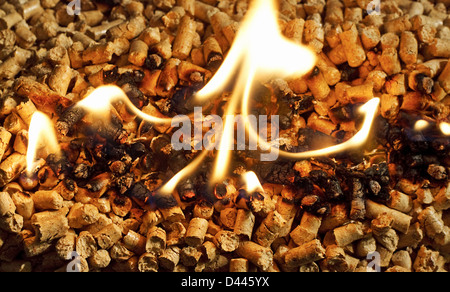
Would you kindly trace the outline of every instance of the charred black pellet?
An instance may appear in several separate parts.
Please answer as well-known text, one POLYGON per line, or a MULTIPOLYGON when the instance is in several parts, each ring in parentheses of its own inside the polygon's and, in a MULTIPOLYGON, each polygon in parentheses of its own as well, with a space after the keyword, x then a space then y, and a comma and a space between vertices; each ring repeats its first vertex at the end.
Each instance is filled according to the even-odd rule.
POLYGON ((424 161, 423 156, 419 154, 420 155, 412 155, 405 157, 405 162, 407 166, 412 167, 416 167, 424 165, 424 161))
POLYGON ((412 137, 409 141, 408 146, 412 153, 422 153, 429 150, 430 147, 429 142, 423 139, 420 139, 424 137, 420 137, 419 139, 413 139, 416 137, 412 137))
POLYGON ((146 59, 144 65, 144 67, 150 70, 155 70, 161 68, 161 67, 163 63, 163 58, 157 54, 150 54, 146 59))
POLYGON ((118 141, 118 142, 122 140, 127 137, 127 132, 122 128, 122 124, 112 123, 107 123, 109 124, 105 124, 98 126, 97 131, 99 135, 112 141, 118 141))
POLYGON ((185 202, 191 202, 195 200, 196 198, 196 190, 195 185, 191 178, 188 178, 181 181, 177 188, 177 190, 181 200, 185 202))
POLYGON ((162 194, 157 191, 152 194, 152 196, 146 201, 155 204, 157 208, 165 209, 169 208, 176 207, 178 204, 176 200, 172 195, 162 194))
POLYGON ((120 75, 118 71, 119 68, 117 67, 112 68, 114 69, 108 70, 103 72, 103 79, 104 83, 108 83, 107 84, 116 82, 120 77, 120 75))
MULTIPOLYGON (((194 94, 196 92, 196 88, 190 87, 180 87, 179 89, 178 87, 170 100, 170 109, 174 111, 179 114, 183 114, 185 115, 189 114, 193 112, 196 105, 194 94)), ((170 113, 165 113, 168 114, 170 113)))
POLYGON ((403 148, 404 146, 404 135, 402 129, 398 127, 391 127, 389 131, 387 136, 387 140, 391 147, 395 150, 399 150, 403 148))
POLYGON ((338 68, 341 73, 341 81, 352 81, 359 78, 359 70, 358 68, 354 68, 349 65, 348 62, 346 62, 339 66, 338 67, 338 68))
POLYGON ((313 110, 314 105, 313 100, 314 102, 314 97, 311 95, 305 95, 296 97, 290 99, 290 102, 295 113, 300 114, 313 110))
POLYGON ((437 180, 443 180, 447 178, 447 173, 445 167, 441 166, 442 165, 430 164, 427 169, 427 173, 433 178, 437 180))
POLYGON ((325 186, 325 192, 328 198, 333 199, 338 199, 342 197, 343 197, 343 193, 339 180, 335 177, 328 177, 325 186))
POLYGON ((131 173, 127 173, 119 177, 115 180, 115 186, 117 190, 118 190, 120 194, 125 194, 132 186, 134 182, 134 175, 131 173))
POLYGON ((218 70, 221 65, 223 61, 223 57, 222 54, 215 52, 211 52, 207 58, 207 69, 214 72, 218 70))
POLYGON ((55 127, 56 127, 57 131, 62 135, 67 135, 71 132, 73 128, 86 114, 86 112, 84 108, 77 106, 72 106, 64 111, 56 123, 55 127))
POLYGON ((144 184, 145 183, 140 182, 136 182, 125 194, 125 195, 131 198, 135 198, 140 200, 142 201, 146 201, 146 199, 152 196, 152 194, 144 184))
POLYGON ((144 95, 139 89, 137 86, 131 83, 126 83, 121 87, 129 99, 137 108, 141 108, 143 107, 146 100, 145 96, 144 95))
POLYGON ((225 184, 221 183, 220 183, 216 185, 214 189, 214 194, 217 198, 221 199, 225 197, 227 193, 227 189, 225 184))
POLYGON ((280 160, 280 161, 268 163, 260 163, 256 165, 253 169, 259 178, 264 182, 279 184, 292 185, 297 182, 300 177, 298 172, 293 169, 293 162, 291 161, 286 162, 280 160))
POLYGON ((133 159, 133 160, 146 154, 147 150, 145 145, 143 143, 139 142, 135 143, 133 143, 130 148, 130 154, 133 159))
POLYGON ((97 192, 104 188, 106 183, 108 183, 103 179, 105 178, 95 178, 91 180, 83 187, 92 192, 97 192))
POLYGON ((74 177, 78 179, 87 179, 90 175, 91 167, 83 163, 79 164, 74 168, 73 173, 74 177))
POLYGON ((143 79, 145 75, 143 71, 139 70, 136 70, 132 71, 128 71, 120 75, 119 79, 117 80, 117 84, 118 86, 122 86, 127 83, 130 83, 136 85, 140 83, 143 79))
POLYGON ((47 163, 51 168, 56 175, 59 175, 63 173, 68 173, 71 171, 72 167, 71 163, 68 161, 67 156, 63 153, 60 155, 50 154, 47 158, 47 163))
POLYGON ((291 126, 291 120, 292 116, 288 114, 284 114, 279 116, 279 126, 281 130, 286 130, 290 128, 291 126))
POLYGON ((420 73, 415 76, 415 80, 417 84, 417 90, 422 93, 427 94, 431 94, 433 90, 434 84, 434 83, 433 79, 429 77, 422 73, 420 73))
POLYGON ((298 189, 302 192, 306 194, 309 194, 313 192, 314 190, 314 184, 312 180, 308 177, 300 177, 302 178, 298 178, 297 180, 293 185, 294 187, 298 189))
POLYGON ((331 113, 337 120, 342 121, 350 121, 355 119, 354 113, 353 112, 353 108, 349 105, 343 105, 345 106, 341 106, 334 108, 333 107, 330 111, 331 113))
POLYGON ((118 160, 122 159, 126 154, 127 156, 127 151, 125 147, 125 146, 114 143, 106 143, 105 148, 104 146, 104 151, 108 160, 118 160))
POLYGON ((377 116, 374 120, 373 129, 374 136, 376 137, 377 142, 384 146, 386 146, 388 142, 387 140, 388 132, 389 134, 390 125, 388 121, 380 115, 381 116, 377 116))
POLYGON ((63 179, 63 183, 66 189, 70 191, 75 191, 77 189, 77 185, 75 181, 71 178, 69 177, 67 177, 63 179))
POLYGON ((208 185, 210 184, 204 183, 206 184, 201 184, 197 186, 197 194, 198 198, 212 205, 216 203, 216 202, 220 200, 220 198, 216 197, 214 193, 214 190, 208 185))
POLYGON ((164 171, 168 168, 168 164, 166 159, 163 157, 152 152, 150 152, 141 157, 141 162, 140 164, 144 171, 149 172, 160 171, 164 171))

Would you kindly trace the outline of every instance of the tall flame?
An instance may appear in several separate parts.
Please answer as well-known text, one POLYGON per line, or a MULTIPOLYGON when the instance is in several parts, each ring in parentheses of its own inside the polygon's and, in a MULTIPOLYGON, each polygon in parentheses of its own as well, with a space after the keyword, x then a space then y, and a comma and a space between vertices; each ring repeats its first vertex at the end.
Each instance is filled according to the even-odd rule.
POLYGON ((296 75, 302 75, 310 71, 316 63, 316 57, 314 53, 306 47, 293 42, 283 36, 280 31, 278 23, 277 9, 273 0, 258 0, 253 2, 237 34, 234 42, 224 62, 217 72, 207 85, 198 93, 198 98, 201 100, 216 96, 225 90, 226 86, 237 76, 237 84, 235 91, 237 96, 241 96, 243 91, 247 84, 252 83, 255 78, 262 79, 276 76, 281 78, 296 75))
POLYGON ((34 163, 37 157, 37 152, 41 149, 45 147, 47 152, 50 154, 60 154, 60 147, 56 135, 53 124, 49 117, 41 112, 37 111, 33 115, 31 119, 29 130, 28 145, 26 157, 27 166, 26 170, 28 175, 32 174, 34 167, 34 163))
POLYGON ((214 76, 208 83, 196 96, 200 101, 219 96, 233 80, 235 84, 232 95, 225 112, 224 130, 221 137, 212 177, 211 184, 215 184, 225 177, 227 164, 230 159, 233 140, 234 122, 232 116, 238 112, 239 103, 244 100, 243 105, 247 105, 249 93, 255 81, 263 81, 275 76, 282 77, 305 74, 312 69, 316 61, 314 53, 306 47, 293 42, 284 37, 281 32, 278 23, 277 10, 273 0, 259 0, 253 2, 237 34, 234 42, 224 62, 214 76))

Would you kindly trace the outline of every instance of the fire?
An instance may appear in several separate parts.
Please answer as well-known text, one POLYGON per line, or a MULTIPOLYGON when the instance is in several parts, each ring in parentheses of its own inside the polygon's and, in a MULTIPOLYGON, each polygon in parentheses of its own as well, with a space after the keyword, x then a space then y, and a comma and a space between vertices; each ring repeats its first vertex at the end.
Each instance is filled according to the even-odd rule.
POLYGON ((447 136, 450 136, 450 123, 442 122, 441 122, 439 126, 442 133, 447 136))
POLYGON ((264 190, 257 176, 254 172, 250 171, 243 174, 242 177, 245 183, 245 189, 248 193, 259 192, 264 192, 264 190))
POLYGON ((38 155, 37 154, 39 150, 45 148, 48 154, 60 154, 60 147, 56 135, 53 124, 49 117, 42 113, 38 111, 32 115, 29 129, 28 146, 26 157, 27 166, 26 170, 28 175, 31 175, 34 169, 36 159, 38 155))
MULTIPOLYGON (((417 131, 423 131, 429 127, 431 123, 425 120, 422 119, 417 121, 416 122, 414 125, 414 130, 417 131)), ((450 136, 450 123, 444 122, 440 122, 438 126, 439 130, 441 131, 443 135, 448 136, 450 136)))
POLYGON ((420 120, 418 120, 414 125, 414 130, 420 132, 418 131, 422 131, 424 130, 428 127, 430 123, 422 119, 420 120))
MULTIPOLYGON (((292 159, 303 159, 308 158, 328 155, 337 153, 342 152, 346 150, 358 148, 362 146, 368 139, 373 122, 378 111, 378 106, 380 103, 380 98, 374 98, 359 108, 360 112, 365 115, 365 117, 363 125, 359 132, 355 134, 352 138, 341 144, 332 146, 322 149, 297 153, 293 153, 277 149, 280 155, 287 158, 292 159)), ((260 142, 266 144, 265 147, 273 148, 273 146, 265 142, 260 139, 260 142)), ((249 126, 249 131, 254 135, 256 135, 255 131, 249 126)), ((248 113, 248 109, 243 107, 243 112, 248 113)))
POLYGON ((208 153, 209 152, 205 151, 202 153, 192 162, 179 172, 172 178, 159 190, 160 194, 167 195, 169 195, 173 193, 177 186, 179 182, 188 176, 195 172, 196 168, 197 170, 201 164, 208 153))
MULTIPOLYGON (((291 153, 279 150, 273 141, 264 140, 261 134, 253 128, 249 113, 251 103, 250 99, 254 85, 259 83, 263 84, 275 77, 280 78, 300 76, 310 72, 316 63, 316 56, 308 47, 293 42, 283 36, 278 24, 278 11, 274 0, 259 0, 251 2, 251 6, 222 65, 213 77, 201 91, 197 93, 196 98, 201 101, 216 98, 220 98, 230 84, 234 85, 231 95, 228 100, 224 113, 223 130, 220 137, 214 137, 215 147, 204 150, 187 166, 166 183, 159 191, 164 194, 170 194, 174 191, 181 180, 194 173, 205 159, 211 152, 213 148, 217 149, 210 184, 212 186, 223 181, 227 173, 231 158, 231 152, 234 144, 235 116, 240 112, 245 124, 245 129, 249 136, 249 140, 256 141, 262 151, 270 151, 291 159, 300 159, 331 154, 362 146, 368 138, 374 118, 378 111, 379 99, 375 97, 359 109, 365 118, 362 128, 355 136, 342 144, 319 150, 300 153, 291 153)), ((110 117, 112 103, 119 101, 123 102, 133 114, 145 121, 155 124, 178 124, 189 120, 189 116, 178 116, 174 118, 168 118, 150 115, 145 113, 136 107, 129 99, 123 90, 116 86, 109 85, 100 87, 74 106, 81 107, 96 118, 103 119, 110 117)), ((42 144, 42 138, 46 138, 51 151, 59 151, 56 137, 51 122, 43 114, 36 114, 32 121, 30 128, 30 142, 27 155, 27 170, 31 171, 36 151, 42 144), (43 135, 46 130, 48 135, 43 135)), ((258 179, 254 173, 248 173, 244 175, 248 188, 256 190, 262 189, 258 179)), ((441 124, 442 131, 448 133, 448 125, 441 124)))
POLYGON ((252 5, 249 10, 240 28, 233 44, 224 62, 212 79, 198 94, 198 98, 201 100, 213 97, 223 92, 228 84, 237 77, 237 83, 233 93, 241 100, 244 89, 252 83, 256 79, 261 80, 276 76, 281 78, 296 75, 302 75, 310 71, 316 63, 316 56, 311 50, 304 46, 295 43, 289 40, 282 35, 278 24, 278 16, 274 1, 270 0, 260 0, 256 1, 252 1, 252 5))
MULTIPOLYGON (((211 183, 214 184, 223 179, 226 173, 226 167, 231 155, 231 148, 234 126, 231 116, 237 113, 240 102, 246 108, 253 82, 263 82, 273 77, 284 77, 296 75, 303 75, 312 69, 316 62, 316 57, 313 52, 306 47, 295 43, 282 36, 278 23, 277 10, 273 0, 261 0, 253 2, 241 26, 234 42, 224 62, 214 76, 208 83, 196 96, 200 101, 219 96, 231 82, 235 82, 232 95, 226 110, 225 125, 215 163, 211 183)), ((243 117, 248 121, 248 114, 243 117)))
POLYGON ((137 108, 130 100, 122 89, 116 86, 112 85, 105 85, 97 88, 90 94, 76 105, 81 107, 101 118, 109 117, 112 103, 118 101, 122 101, 131 111, 133 113, 142 119, 150 123, 157 124, 169 124, 184 121, 185 117, 166 118, 162 118, 146 114, 137 108))

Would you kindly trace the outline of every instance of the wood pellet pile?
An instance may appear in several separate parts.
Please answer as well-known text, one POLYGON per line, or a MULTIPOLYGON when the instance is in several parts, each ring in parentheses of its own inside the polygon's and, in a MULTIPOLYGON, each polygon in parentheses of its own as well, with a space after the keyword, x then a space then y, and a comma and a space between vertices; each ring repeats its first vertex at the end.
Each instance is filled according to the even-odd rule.
MULTIPOLYGON (((226 57, 252 0, 65 0, 0 0, 0 271, 65 271, 75 259, 83 271, 243 271, 366 271, 369 266, 385 271, 448 271, 450 259, 450 136, 448 126, 450 122, 450 0, 279 0, 279 22, 282 33, 288 38, 311 48, 318 56, 316 67, 304 77, 271 80, 261 85, 254 99, 255 111, 280 115, 282 149, 299 152, 341 143, 354 136, 361 124, 358 107, 376 96, 382 100, 370 140, 364 147, 332 156, 293 161, 282 159, 270 163, 259 161, 248 151, 236 151, 233 155, 232 171, 226 180, 212 189, 207 187, 213 156, 191 177, 182 181, 171 199, 159 196, 157 190, 198 155, 196 151, 175 151, 170 143, 174 128, 149 124, 130 112, 123 102, 115 102, 110 123, 99 121, 73 106, 101 85, 118 85, 141 112, 158 117, 192 114, 194 106, 193 97, 214 75, 226 57), (52 118, 64 156, 58 157, 40 148, 41 158, 32 176, 26 174, 26 156, 31 116, 38 110, 52 118), (247 193, 239 176, 245 171, 255 171, 265 192, 247 193)), ((208 113, 220 114, 228 96, 225 92, 223 100, 211 106, 208 113)))

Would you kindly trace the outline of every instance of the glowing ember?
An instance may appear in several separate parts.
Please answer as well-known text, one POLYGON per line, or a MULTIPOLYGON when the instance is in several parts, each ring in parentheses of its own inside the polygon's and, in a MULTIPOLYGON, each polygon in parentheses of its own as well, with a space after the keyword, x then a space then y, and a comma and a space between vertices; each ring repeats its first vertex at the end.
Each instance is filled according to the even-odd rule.
POLYGON ((34 163, 37 157, 37 152, 41 149, 45 149, 48 154, 60 154, 60 149, 52 121, 44 114, 38 111, 33 114, 31 120, 29 129, 28 146, 27 154, 26 156, 27 166, 26 170, 29 175, 33 172, 34 167, 34 163))

